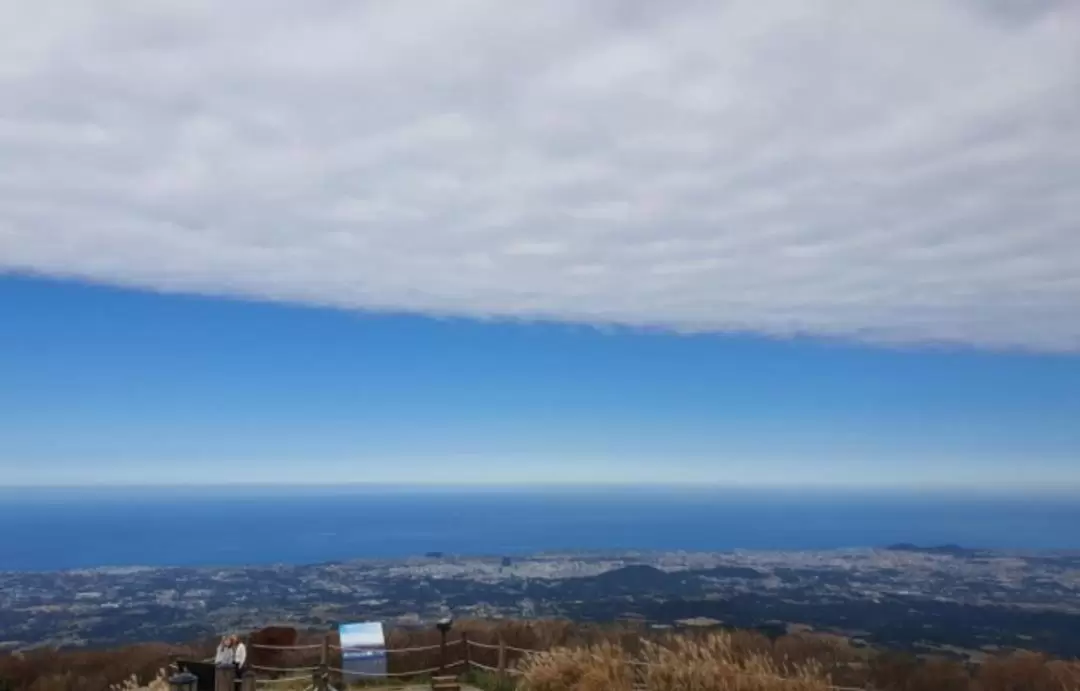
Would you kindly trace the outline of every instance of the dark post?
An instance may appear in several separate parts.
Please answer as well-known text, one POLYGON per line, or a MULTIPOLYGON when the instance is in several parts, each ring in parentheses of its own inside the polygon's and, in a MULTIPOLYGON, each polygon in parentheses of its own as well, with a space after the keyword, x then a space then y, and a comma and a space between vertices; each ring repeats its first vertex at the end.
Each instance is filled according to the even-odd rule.
POLYGON ((436 626, 440 633, 440 652, 439 673, 440 677, 445 675, 447 663, 446 654, 446 641, 447 635, 452 626, 452 619, 448 618, 444 618, 438 622, 436 626))
POLYGON ((506 668, 506 649, 505 640, 500 632, 498 642, 498 647, 497 676, 500 686, 504 685, 507 677, 506 668))
POLYGON ((241 681, 241 691, 256 691, 256 673, 252 670, 248 669, 242 674, 241 681))
POLYGON ((461 643, 463 651, 464 670, 467 674, 471 669, 471 662, 470 649, 467 632, 463 631, 461 635, 461 643))
POLYGON ((446 641, 447 631, 440 629, 440 649, 439 672, 440 677, 445 674, 446 666, 446 641))

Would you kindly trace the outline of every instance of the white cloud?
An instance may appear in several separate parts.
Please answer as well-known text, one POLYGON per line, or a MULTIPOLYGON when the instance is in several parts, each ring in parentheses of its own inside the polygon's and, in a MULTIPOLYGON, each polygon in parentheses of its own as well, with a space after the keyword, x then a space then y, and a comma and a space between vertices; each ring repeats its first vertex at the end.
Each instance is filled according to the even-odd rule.
POLYGON ((144 287, 371 309, 628 324, 691 331, 742 331, 781 336, 797 333, 879 342, 949 342, 985 346, 1080 351, 1080 4, 1002 0, 644 2, 559 0, 508 4, 499 0, 271 1, 114 3, 50 1, 0 5, 0 268, 144 287))

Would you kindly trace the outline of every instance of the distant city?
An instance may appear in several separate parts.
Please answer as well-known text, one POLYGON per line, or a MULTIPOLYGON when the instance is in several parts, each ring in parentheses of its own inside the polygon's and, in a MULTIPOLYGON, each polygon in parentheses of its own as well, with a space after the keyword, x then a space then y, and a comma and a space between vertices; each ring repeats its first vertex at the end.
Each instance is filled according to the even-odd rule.
POLYGON ((1005 648, 1028 648, 1066 656, 1080 656, 1080 552, 1024 553, 897 545, 888 548, 829 551, 689 553, 568 553, 513 557, 463 557, 433 552, 419 558, 244 568, 108 568, 42 573, 0 572, 0 648, 17 651, 42 645, 108 647, 143 641, 187 642, 225 632, 285 623, 302 628, 328 629, 343 621, 380 620, 396 626, 424 626, 449 613, 458 618, 510 618, 561 617, 581 621, 637 620, 648 627, 731 626, 779 633, 796 629, 832 632, 866 645, 950 653, 972 659, 1005 648))

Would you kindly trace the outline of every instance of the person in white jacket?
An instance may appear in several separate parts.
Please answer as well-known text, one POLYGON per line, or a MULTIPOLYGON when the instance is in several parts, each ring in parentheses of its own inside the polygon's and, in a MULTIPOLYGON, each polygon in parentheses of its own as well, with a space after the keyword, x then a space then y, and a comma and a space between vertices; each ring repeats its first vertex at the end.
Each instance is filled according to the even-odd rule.
POLYGON ((235 665, 238 679, 246 670, 246 647, 242 640, 234 634, 231 638, 233 655, 233 664, 235 665))
POLYGON ((234 665, 234 650, 231 637, 223 637, 220 642, 215 655, 214 662, 217 667, 234 665))

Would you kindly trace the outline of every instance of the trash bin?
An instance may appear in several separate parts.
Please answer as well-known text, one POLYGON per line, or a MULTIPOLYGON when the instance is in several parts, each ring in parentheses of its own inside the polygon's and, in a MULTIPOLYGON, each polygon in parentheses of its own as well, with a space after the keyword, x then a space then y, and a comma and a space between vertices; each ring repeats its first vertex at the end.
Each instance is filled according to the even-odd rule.
POLYGON ((198 676, 189 672, 182 672, 169 677, 168 682, 170 687, 170 691, 197 691, 198 687, 198 676))

